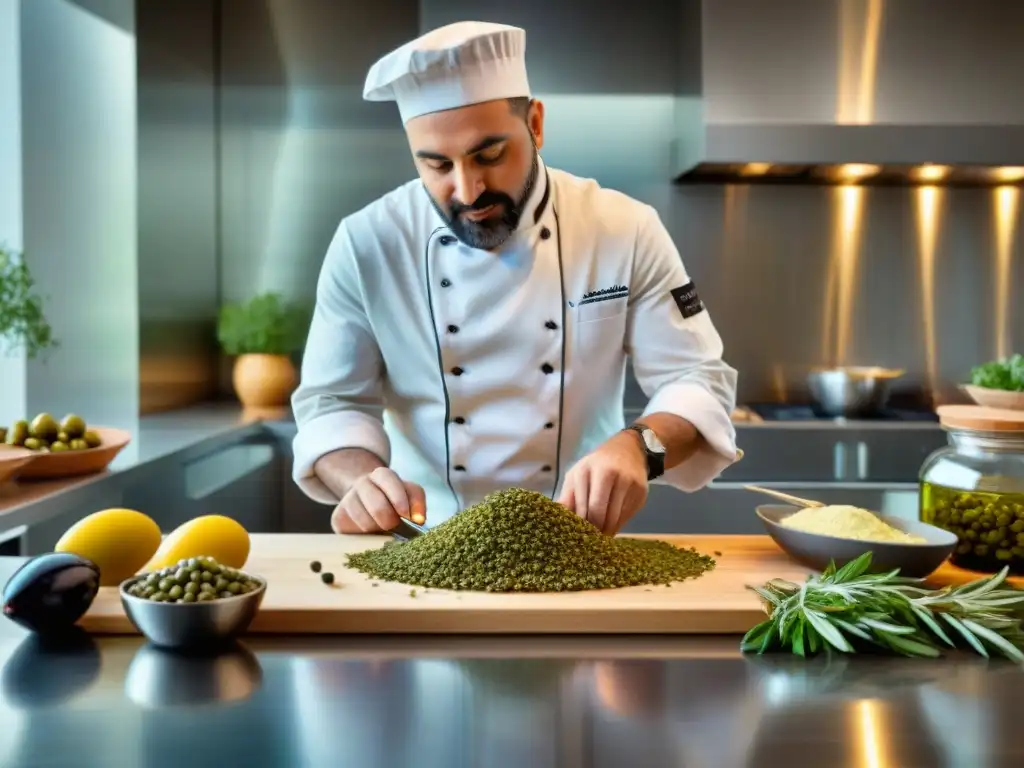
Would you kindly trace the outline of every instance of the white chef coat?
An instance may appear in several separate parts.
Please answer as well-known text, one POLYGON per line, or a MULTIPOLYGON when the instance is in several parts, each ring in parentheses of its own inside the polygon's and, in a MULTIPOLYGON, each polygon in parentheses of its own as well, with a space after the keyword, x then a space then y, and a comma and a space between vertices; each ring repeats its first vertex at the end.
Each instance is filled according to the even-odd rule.
POLYGON ((737 372, 722 360, 723 342, 696 294, 677 250, 654 208, 619 193, 541 163, 538 180, 516 231, 497 253, 474 249, 457 240, 434 209, 420 180, 410 181, 342 220, 331 242, 319 277, 316 304, 293 406, 298 429, 294 444, 293 479, 310 498, 331 505, 340 501, 314 476, 313 465, 320 456, 341 448, 363 448, 377 455, 405 480, 422 485, 427 494, 427 525, 437 525, 495 490, 516 486, 556 497, 571 466, 625 426, 623 408, 627 355, 649 401, 644 413, 669 412, 691 421, 708 442, 705 448, 658 480, 688 492, 701 488, 737 458, 731 412, 735 405, 737 372))

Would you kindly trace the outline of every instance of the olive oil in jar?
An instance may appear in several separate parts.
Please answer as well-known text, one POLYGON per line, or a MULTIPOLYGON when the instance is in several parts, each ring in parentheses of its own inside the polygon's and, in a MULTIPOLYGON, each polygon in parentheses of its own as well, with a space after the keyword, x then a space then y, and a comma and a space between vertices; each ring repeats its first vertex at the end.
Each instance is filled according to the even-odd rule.
POLYGON ((921 483, 920 500, 920 517, 922 521, 945 529, 957 535, 958 544, 951 557, 952 564, 975 571, 994 573, 1006 566, 1013 573, 1024 574, 1024 493, 1005 493, 989 491, 964 491, 925 481, 921 483))

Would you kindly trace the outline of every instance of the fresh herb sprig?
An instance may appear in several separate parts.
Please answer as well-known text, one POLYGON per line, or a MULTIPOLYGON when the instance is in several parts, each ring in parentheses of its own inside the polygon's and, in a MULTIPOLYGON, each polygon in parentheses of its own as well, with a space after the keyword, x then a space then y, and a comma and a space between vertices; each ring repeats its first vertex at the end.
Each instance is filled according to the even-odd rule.
POLYGON ((870 551, 836 570, 834 561, 819 576, 811 575, 803 585, 775 579, 759 587, 748 587, 762 598, 768 618, 748 631, 741 642, 741 651, 762 653, 785 649, 801 656, 834 651, 854 654, 858 648, 891 652, 912 657, 940 657, 942 645, 952 648, 968 648, 987 658, 991 651, 1018 662, 1024 661, 1024 631, 1015 607, 1024 603, 1024 592, 1011 587, 1002 588, 1009 570, 1005 568, 997 574, 962 585, 932 590, 919 586, 924 580, 899 576, 899 570, 875 574, 866 573, 872 560, 870 551))
POLYGON ((0 243, 0 337, 5 340, 7 353, 23 350, 27 358, 34 359, 46 350, 59 346, 44 311, 44 298, 38 294, 36 282, 23 255, 0 243))

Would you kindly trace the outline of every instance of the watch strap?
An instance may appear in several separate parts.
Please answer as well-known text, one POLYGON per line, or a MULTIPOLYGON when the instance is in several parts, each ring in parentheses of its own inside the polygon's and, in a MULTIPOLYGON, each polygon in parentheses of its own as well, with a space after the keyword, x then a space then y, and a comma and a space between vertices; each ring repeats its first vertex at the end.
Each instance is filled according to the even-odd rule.
POLYGON ((628 430, 636 432, 640 440, 640 443, 646 457, 648 470, 647 477, 648 481, 656 479, 664 474, 665 466, 665 453, 652 451, 648 446, 643 433, 651 428, 641 425, 634 424, 627 427, 628 430))

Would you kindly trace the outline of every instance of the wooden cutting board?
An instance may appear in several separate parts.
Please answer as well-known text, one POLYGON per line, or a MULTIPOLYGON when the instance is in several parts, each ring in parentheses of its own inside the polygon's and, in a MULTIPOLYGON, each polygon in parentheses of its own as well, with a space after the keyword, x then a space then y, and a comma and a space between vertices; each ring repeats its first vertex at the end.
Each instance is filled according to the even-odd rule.
MULTIPOLYGON (((267 579, 268 586, 261 610, 251 626, 250 633, 295 634, 427 633, 434 634, 488 633, 493 634, 540 633, 638 634, 661 633, 688 634, 743 633, 765 617, 757 598, 745 585, 759 585, 775 577, 801 582, 811 571, 787 557, 768 536, 663 536, 655 537, 714 556, 718 565, 700 578, 670 585, 554 594, 495 594, 416 589, 415 597, 407 585, 375 581, 344 567, 344 554, 382 545, 386 538, 324 534, 253 534, 251 554, 244 570, 267 579), (333 586, 325 585, 308 566, 315 559, 337 578, 333 586)), ((116 587, 104 587, 79 625, 94 634, 138 634, 122 610, 116 587)), ((963 577, 943 569, 944 581, 963 581, 963 577)))

